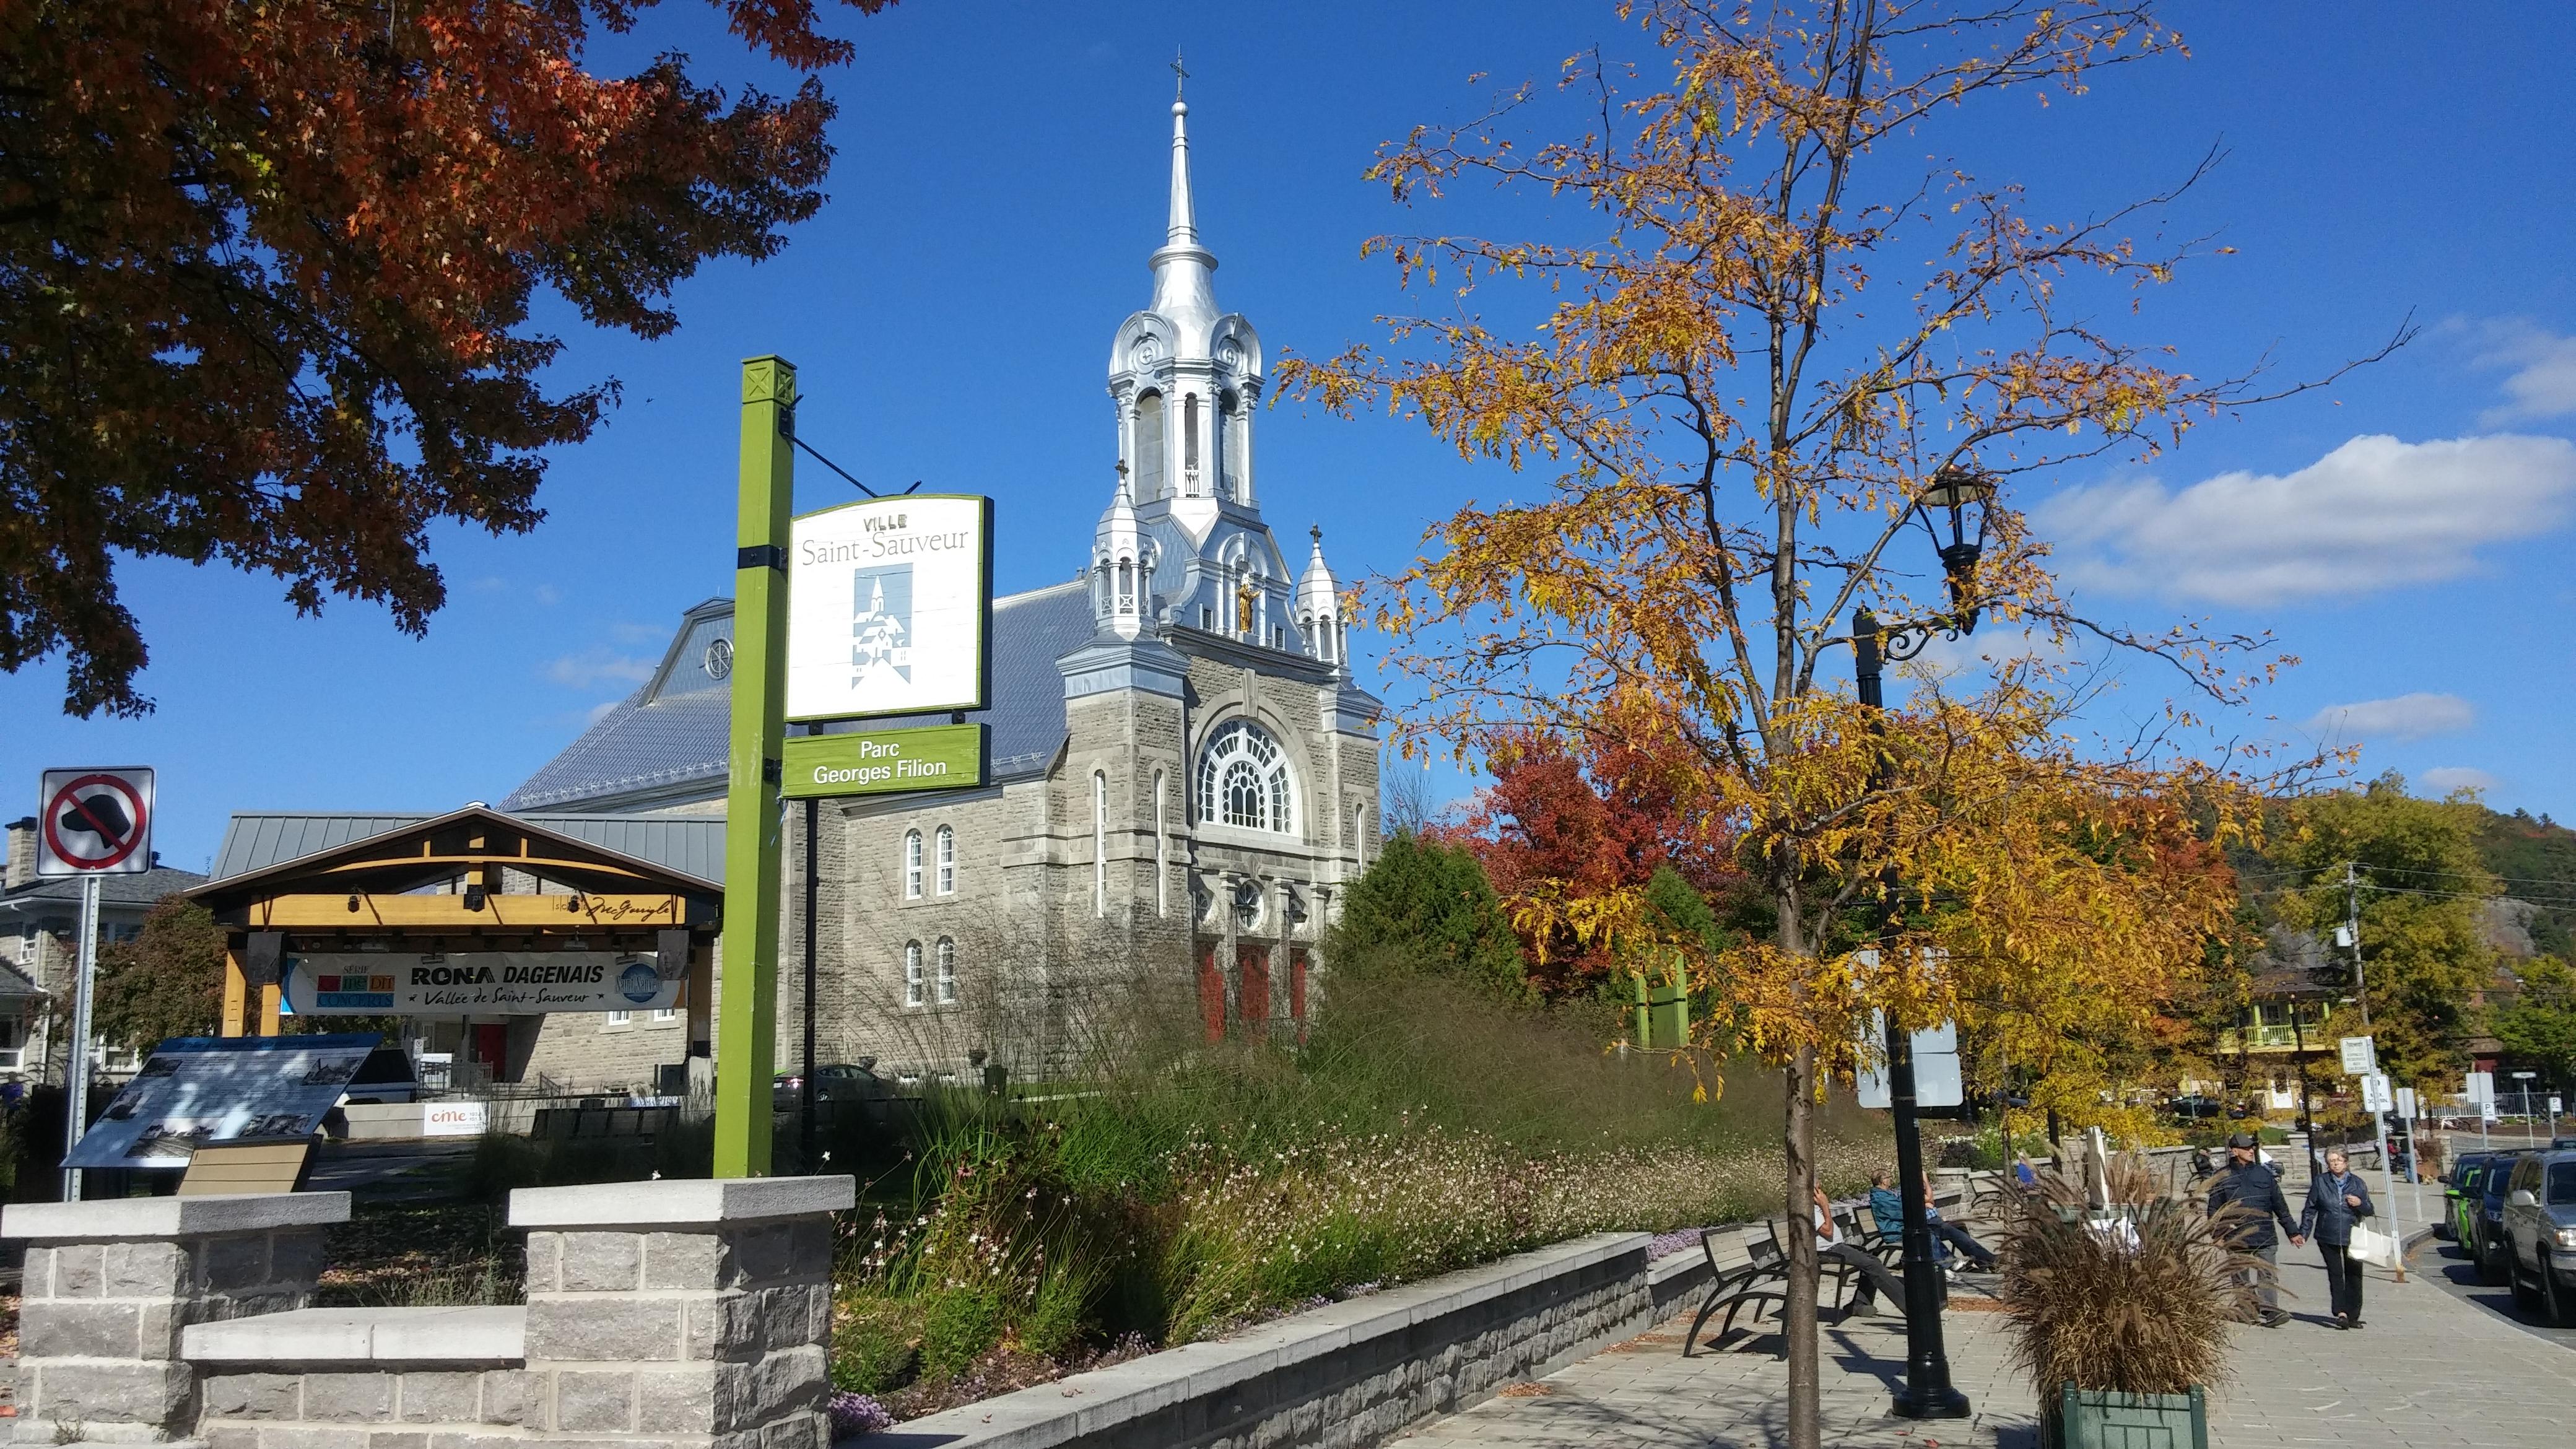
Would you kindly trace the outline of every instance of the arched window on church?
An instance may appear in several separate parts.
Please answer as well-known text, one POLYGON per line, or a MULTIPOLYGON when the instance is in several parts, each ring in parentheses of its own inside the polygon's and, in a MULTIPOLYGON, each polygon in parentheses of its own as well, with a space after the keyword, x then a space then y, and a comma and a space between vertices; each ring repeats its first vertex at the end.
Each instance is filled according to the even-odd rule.
POLYGON ((1154 811, 1156 903, 1158 916, 1168 916, 1168 866, 1169 838, 1166 815, 1165 774, 1158 769, 1153 776, 1153 805, 1154 811))
POLYGON ((956 887, 956 864, 955 835, 952 827, 942 825, 936 832, 936 849, 937 893, 943 896, 954 894, 956 887))
POLYGON ((916 829, 906 832, 903 849, 904 895, 907 900, 921 900, 923 893, 923 839, 920 831, 916 829))
POLYGON ((1185 394, 1183 412, 1183 465, 1185 477, 1194 483, 1200 472, 1200 399, 1196 393, 1185 394))
POLYGON ((1132 561, 1122 558, 1117 565, 1117 613, 1123 616, 1136 613, 1135 576, 1135 567, 1132 561))
POLYGON ((1238 828, 1287 833, 1294 831, 1291 787, 1286 753, 1269 733, 1248 721, 1234 720, 1219 728, 1202 755, 1199 778, 1199 807, 1201 819, 1238 828))
POLYGON ((1160 393, 1148 391, 1141 395, 1136 403, 1135 436, 1137 489, 1135 502, 1144 503, 1163 497, 1167 490, 1165 407, 1160 393))
POLYGON ((959 1000, 955 944, 952 938, 943 936, 938 939, 936 950, 936 1001, 942 1005, 953 1005, 959 1000))
POLYGON ((1219 493, 1223 497, 1239 500, 1237 489, 1237 470, 1232 423, 1238 404, 1235 393, 1219 393, 1216 402, 1216 414, 1212 433, 1219 493))
POLYGON ((1106 852, 1107 820, 1107 794, 1105 774, 1096 771, 1093 778, 1094 790, 1094 865, 1095 915, 1105 917, 1107 913, 1108 878, 1106 852))
POLYGON ((904 1005, 909 1008, 917 1008, 925 1004, 925 987, 923 949, 918 941, 906 942, 904 950, 904 1005))

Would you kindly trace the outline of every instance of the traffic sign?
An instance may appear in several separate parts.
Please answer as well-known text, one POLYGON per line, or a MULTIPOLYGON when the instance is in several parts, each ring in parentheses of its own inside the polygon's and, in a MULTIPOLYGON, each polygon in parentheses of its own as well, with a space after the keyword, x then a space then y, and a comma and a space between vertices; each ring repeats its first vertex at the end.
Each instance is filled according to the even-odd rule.
POLYGON ((37 875, 54 878, 143 873, 151 868, 150 833, 154 812, 154 772, 150 767, 62 768, 43 772, 37 821, 37 875))
POLYGON ((2373 1072, 2362 1075, 2360 1079, 2362 1105, 2365 1110, 2375 1114, 2391 1111, 2393 1104, 2390 1079, 2384 1074, 2373 1072))
POLYGON ((2396 1110, 2399 1116, 2411 1120, 2419 1116, 2416 1088, 2408 1087, 2396 1089, 2396 1110))
POLYGON ((2490 1106, 2494 1101, 2493 1073, 2485 1071, 2471 1071, 2466 1078, 2466 1095, 2471 1102, 2490 1106))
POLYGON ((2360 1076, 2376 1071, 2374 1038, 2368 1036, 2343 1037, 2340 1042, 2342 1071, 2348 1075, 2360 1076))

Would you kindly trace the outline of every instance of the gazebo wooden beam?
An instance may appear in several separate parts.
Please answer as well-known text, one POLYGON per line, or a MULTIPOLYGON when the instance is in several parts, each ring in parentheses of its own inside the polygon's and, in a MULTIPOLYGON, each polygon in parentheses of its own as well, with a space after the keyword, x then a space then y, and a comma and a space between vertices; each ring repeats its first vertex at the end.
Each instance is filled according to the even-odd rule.
POLYGON ((469 909, 463 893, 401 894, 356 891, 331 893, 293 893, 252 900, 220 917, 226 925, 249 930, 435 930, 463 934, 510 932, 665 928, 709 923, 703 911, 693 920, 688 896, 668 893, 585 893, 579 896, 482 894, 480 910, 469 909))

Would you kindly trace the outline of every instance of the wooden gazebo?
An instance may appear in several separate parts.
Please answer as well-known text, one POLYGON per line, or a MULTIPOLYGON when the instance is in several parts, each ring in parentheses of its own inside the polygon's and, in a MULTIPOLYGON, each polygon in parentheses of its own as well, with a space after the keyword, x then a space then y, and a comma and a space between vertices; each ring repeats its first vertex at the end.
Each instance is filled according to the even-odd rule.
POLYGON ((280 1032, 282 962, 296 957, 436 961, 448 977, 470 980, 502 961, 521 976, 546 977, 527 963, 557 952, 565 962, 607 957, 627 968, 649 963, 662 983, 679 983, 691 1055, 709 1051, 714 944, 719 930, 723 889, 714 882, 550 830, 479 804, 196 887, 185 894, 209 908, 228 933, 223 995, 223 1035, 276 1035, 280 1032))

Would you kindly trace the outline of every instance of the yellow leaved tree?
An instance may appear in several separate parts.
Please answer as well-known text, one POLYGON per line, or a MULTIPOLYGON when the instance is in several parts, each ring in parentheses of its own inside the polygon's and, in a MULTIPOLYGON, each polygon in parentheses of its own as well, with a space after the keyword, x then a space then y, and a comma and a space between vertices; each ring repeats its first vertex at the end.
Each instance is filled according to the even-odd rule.
MULTIPOLYGON (((2145 635, 2087 621, 2065 599, 2015 497, 2072 458, 2151 454, 2208 412, 2258 400, 2249 378, 2203 380, 2096 320, 2169 276, 2191 247, 2148 253, 2122 234, 2175 192, 2072 225, 2027 219, 2019 193, 1925 154, 1929 136, 1960 111, 2019 96, 2033 125, 2096 70, 2179 48, 2141 6, 2090 3, 1638 0, 1622 7, 1660 54, 1637 68, 1577 55, 1553 91, 1524 85, 1474 122, 1389 143, 1368 174, 1415 207, 1467 186, 1523 193, 1544 204, 1554 240, 1405 234, 1371 242, 1439 312, 1385 319, 1392 342, 1284 364, 1287 391, 1344 412, 1373 407, 1424 422, 1461 452, 1546 478, 1530 500, 1463 509, 1431 531, 1417 567, 1375 587, 1374 615, 1423 689, 1408 740, 1473 751, 1501 738, 1620 741, 1689 759, 1690 817, 1725 835, 1768 905, 1769 935, 1718 962, 1735 1030, 1787 1077, 1785 1206, 1801 1222, 1813 1187, 1812 1114, 1820 1090, 1856 1064, 1870 1010, 1919 1026, 1948 1016, 2075 1111, 2097 1102, 2109 1048, 2144 1033, 2227 921, 2234 891, 2217 847, 2250 820, 2247 758, 2177 748, 2199 721, 2170 705, 2138 740, 2086 740, 2073 724, 2089 690, 2062 647, 2081 637, 2170 661, 2187 697, 2231 699, 2257 680, 2229 662, 2264 641, 2179 628, 2145 635), (1846 685, 1836 650, 1904 658, 1984 619, 2016 640, 1985 667, 1918 671, 1901 709, 1878 711, 1846 685), (1938 523, 1935 597, 1917 600, 1906 534, 1938 523)), ((1817 1443, 1816 1242, 1790 1234, 1790 1444, 1817 1443)), ((1638 893, 1539 888, 1512 903, 1525 930, 1600 938, 1645 929, 1638 893)))

